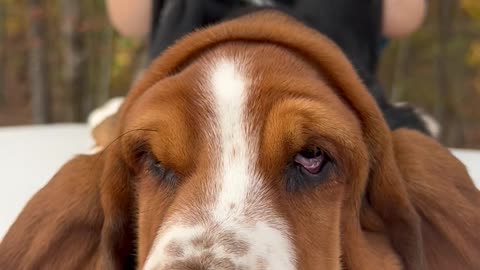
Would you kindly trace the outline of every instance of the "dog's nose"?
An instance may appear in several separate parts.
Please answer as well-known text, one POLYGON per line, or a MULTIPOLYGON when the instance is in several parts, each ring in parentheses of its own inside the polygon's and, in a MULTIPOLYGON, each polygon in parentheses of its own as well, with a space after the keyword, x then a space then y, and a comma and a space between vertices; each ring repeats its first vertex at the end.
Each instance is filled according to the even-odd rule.
POLYGON ((285 249, 287 239, 283 238, 280 232, 267 225, 259 223, 254 225, 237 225, 233 227, 227 227, 216 225, 209 226, 185 227, 177 226, 168 230, 162 238, 156 243, 156 247, 149 257, 144 268, 146 270, 244 270, 289 269, 294 269, 289 258, 291 249, 285 249))
POLYGON ((190 237, 181 239, 177 238, 171 239, 165 247, 164 252, 164 256, 169 259, 169 263, 163 266, 158 270, 191 270, 195 269, 202 270, 235 270, 243 268, 233 261, 238 258, 248 255, 250 248, 248 242, 244 240, 235 232, 226 230, 222 231, 208 229, 202 233, 190 235, 190 237))

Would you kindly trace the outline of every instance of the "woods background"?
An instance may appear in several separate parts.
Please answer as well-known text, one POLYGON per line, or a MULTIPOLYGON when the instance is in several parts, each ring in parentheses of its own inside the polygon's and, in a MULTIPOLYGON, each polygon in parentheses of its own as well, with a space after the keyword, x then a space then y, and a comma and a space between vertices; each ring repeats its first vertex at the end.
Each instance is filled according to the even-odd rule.
MULTIPOLYGON (((138 71, 146 64, 145 43, 120 37, 110 26, 105 13, 104 0, 0 0, 0 126, 60 122, 83 122, 89 112, 106 101, 109 97, 125 95, 138 71)), ((466 147, 480 149, 480 0, 430 0, 427 21, 419 31, 407 39, 390 43, 384 54, 379 76, 391 99, 395 101, 406 101, 421 107, 436 118, 442 125, 441 141, 451 147, 466 147)))

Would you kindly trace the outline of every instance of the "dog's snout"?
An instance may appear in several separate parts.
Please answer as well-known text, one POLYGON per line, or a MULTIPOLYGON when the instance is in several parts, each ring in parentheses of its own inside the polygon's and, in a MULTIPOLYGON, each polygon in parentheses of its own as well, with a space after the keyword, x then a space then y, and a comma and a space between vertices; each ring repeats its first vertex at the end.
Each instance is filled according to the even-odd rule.
MULTIPOLYGON (((186 229, 178 235, 171 237, 165 243, 162 251, 162 255, 165 259, 154 269, 163 270, 185 270, 200 269, 204 270, 211 269, 224 270, 251 269, 253 267, 242 266, 239 260, 249 261, 253 254, 249 254, 251 250, 249 242, 236 232, 232 230, 225 230, 216 226, 212 226, 205 229, 199 228, 193 229, 186 229)), ((259 261, 258 265, 261 266, 262 258, 255 258, 259 261)), ((254 269, 264 269, 256 267, 254 269)))
POLYGON ((195 269, 210 270, 248 270, 287 269, 294 269, 291 260, 292 255, 288 238, 277 228, 271 224, 264 222, 230 223, 226 221, 209 225, 199 225, 190 227, 177 224, 173 224, 163 231, 157 240, 144 268, 146 270, 191 270, 195 269))

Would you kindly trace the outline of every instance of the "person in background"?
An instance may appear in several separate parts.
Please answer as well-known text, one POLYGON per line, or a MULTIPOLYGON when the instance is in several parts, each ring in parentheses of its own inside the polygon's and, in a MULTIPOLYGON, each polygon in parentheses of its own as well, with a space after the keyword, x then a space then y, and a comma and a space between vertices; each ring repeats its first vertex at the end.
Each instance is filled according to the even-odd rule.
POLYGON ((405 37, 417 30, 422 24, 426 15, 427 5, 426 0, 383 0, 383 11, 382 32, 385 37, 390 38, 400 38, 405 37))
POLYGON ((134 2, 127 0, 106 0, 107 11, 112 25, 119 33, 128 37, 140 39, 149 39, 149 61, 153 60, 164 50, 184 35, 198 28, 211 24, 239 15, 241 10, 252 10, 266 8, 275 8, 283 11, 322 33, 334 41, 345 53, 376 100, 384 115, 391 129, 402 127, 414 128, 427 134, 432 135, 422 117, 411 107, 398 107, 388 102, 376 76, 379 56, 387 40, 406 37, 421 26, 425 17, 427 4, 426 0, 138 0, 134 2))
MULTIPOLYGON (((165 4, 160 3, 168 1, 144 0, 137 0, 134 5, 131 0, 106 0, 107 11, 111 23, 116 30, 121 34, 128 37, 138 39, 146 38, 150 33, 152 26, 153 7, 160 7, 165 4)), ((402 38, 407 36, 416 30, 422 25, 426 12, 426 0, 383 0, 382 33, 385 38, 402 38)))

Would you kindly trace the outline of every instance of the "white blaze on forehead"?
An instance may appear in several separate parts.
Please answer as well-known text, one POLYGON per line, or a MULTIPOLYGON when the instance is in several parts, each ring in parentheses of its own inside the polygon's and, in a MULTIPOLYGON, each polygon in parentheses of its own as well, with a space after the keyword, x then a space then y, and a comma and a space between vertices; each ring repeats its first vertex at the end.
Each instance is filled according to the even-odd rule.
POLYGON ((222 60, 214 65, 213 72, 211 76, 211 85, 212 93, 215 99, 217 129, 220 155, 216 178, 219 188, 215 207, 213 211, 213 215, 216 221, 223 221, 233 214, 237 214, 234 210, 243 210, 247 197, 247 193, 259 185, 255 186, 255 178, 253 167, 256 157, 255 152, 251 150, 254 147, 255 139, 253 134, 247 134, 246 118, 245 114, 247 97, 247 92, 249 83, 242 71, 233 61, 222 60), (250 135, 250 140, 246 140, 248 135, 250 135))
POLYGON ((248 123, 247 109, 249 89, 252 85, 245 71, 246 67, 234 61, 227 59, 223 59, 210 66, 208 77, 208 92, 213 102, 212 106, 215 110, 215 119, 207 132, 214 135, 212 149, 213 153, 216 157, 212 165, 211 190, 202 192, 211 193, 197 196, 213 196, 213 205, 204 205, 210 212, 210 224, 199 224, 193 228, 189 228, 177 218, 173 217, 163 225, 153 246, 144 269, 161 269, 174 259, 166 254, 165 249, 173 240, 184 244, 184 256, 198 256, 203 250, 194 250, 187 241, 210 229, 215 234, 224 231, 236 232, 238 238, 250 244, 248 254, 241 256, 230 254, 215 243, 210 251, 218 258, 229 258, 238 266, 242 265, 254 270, 259 257, 266 264, 264 269, 295 270, 294 253, 287 226, 285 221, 274 215, 275 211, 271 203, 265 195, 266 190, 262 180, 255 171, 255 164, 257 160, 258 144, 258 135, 248 123), (247 215, 252 212, 263 213, 254 217, 247 215))
POLYGON ((293 251, 288 236, 288 228, 282 220, 270 216, 269 212, 273 211, 267 198, 263 196, 265 192, 264 184, 256 172, 255 167, 258 149, 258 134, 247 120, 247 102, 249 90, 252 85, 245 71, 247 67, 243 66, 232 60, 223 59, 214 65, 213 72, 211 76, 211 87, 216 103, 217 130, 220 146, 220 160, 215 181, 218 186, 215 203, 212 213, 214 221, 228 229, 243 233, 245 238, 251 245, 251 251, 253 256, 263 255, 267 264, 266 269, 295 269, 293 262, 293 251), (245 211, 252 210, 265 213, 265 220, 255 220, 253 226, 245 224, 253 221, 253 217, 247 217, 245 211), (256 205, 248 205, 249 202, 256 205))

